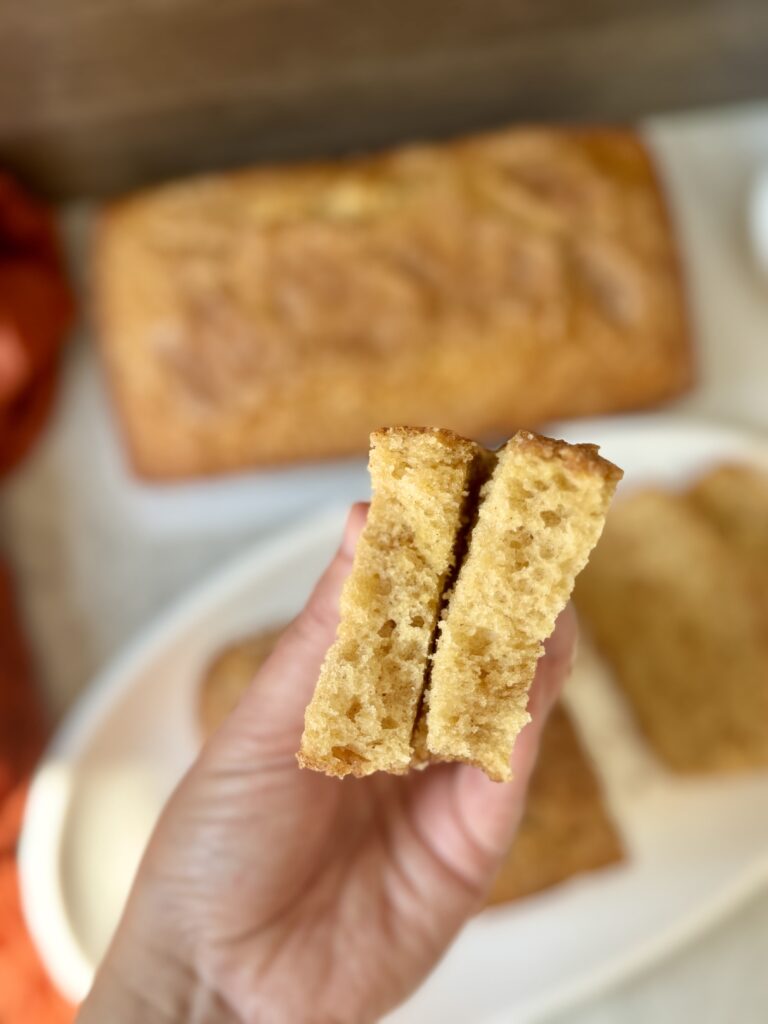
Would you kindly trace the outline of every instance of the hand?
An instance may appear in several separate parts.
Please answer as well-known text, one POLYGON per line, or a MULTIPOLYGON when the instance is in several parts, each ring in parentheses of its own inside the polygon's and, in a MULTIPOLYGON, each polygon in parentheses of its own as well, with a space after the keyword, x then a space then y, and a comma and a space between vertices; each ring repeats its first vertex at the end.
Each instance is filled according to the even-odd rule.
POLYGON ((406 998, 435 965, 463 924, 480 906, 518 823, 543 724, 570 666, 575 629, 572 613, 563 615, 538 667, 529 703, 534 717, 518 738, 513 755, 514 781, 506 785, 490 782, 477 768, 457 764, 434 766, 401 778, 383 775, 341 781, 298 768, 295 758, 303 725, 303 714, 338 621, 338 600, 367 507, 353 507, 341 547, 302 613, 288 628, 234 713, 210 740, 168 804, 149 844, 121 925, 79 1018, 81 1024, 232 1021, 247 1024, 357 1024, 375 1020, 406 998))

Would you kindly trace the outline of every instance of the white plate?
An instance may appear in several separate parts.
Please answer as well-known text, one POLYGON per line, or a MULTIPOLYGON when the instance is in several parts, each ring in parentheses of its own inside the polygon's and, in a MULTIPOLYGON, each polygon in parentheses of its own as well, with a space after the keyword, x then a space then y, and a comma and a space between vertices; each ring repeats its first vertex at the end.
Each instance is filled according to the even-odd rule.
MULTIPOLYGON (((762 773, 735 779, 680 781, 664 773, 641 743, 626 712, 595 656, 583 648, 568 697, 596 760, 630 855, 625 865, 576 880, 512 906, 487 913, 471 923, 433 976, 410 1002, 389 1018, 391 1024, 522 1021, 556 1010, 645 965, 729 909, 768 877, 768 774, 762 773)), ((249 553, 181 603, 97 679, 60 729, 34 781, 28 803, 20 853, 22 895, 30 928, 54 980, 70 998, 82 998, 117 918, 139 856, 160 805, 196 751, 195 693, 200 671, 213 650, 246 631, 285 620, 298 609, 338 541, 344 512, 337 510, 320 515, 305 526, 249 553)), ((560 428, 561 437, 600 442, 604 453, 626 469, 624 488, 653 482, 676 486, 720 459, 738 458, 768 466, 766 442, 735 430, 659 416, 585 422, 560 428)))

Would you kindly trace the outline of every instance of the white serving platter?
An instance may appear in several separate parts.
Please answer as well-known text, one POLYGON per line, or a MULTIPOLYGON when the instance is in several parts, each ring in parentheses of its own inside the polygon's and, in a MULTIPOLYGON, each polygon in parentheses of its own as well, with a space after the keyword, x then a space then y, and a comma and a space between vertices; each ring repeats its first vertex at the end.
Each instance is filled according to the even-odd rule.
MULTIPOLYGON (((584 643, 567 696, 605 784, 608 799, 630 853, 626 864, 574 880, 542 894, 480 916, 468 926, 433 976, 407 1004, 388 1018, 390 1024, 492 1024, 539 1019, 545 1013, 561 1010, 653 961, 722 915, 768 879, 768 772, 727 779, 681 781, 665 773, 643 745, 603 666, 584 643)), ((96 678, 59 730, 34 780, 28 803, 20 851, 23 903, 31 931, 56 984, 72 999, 82 998, 117 919, 144 844, 162 803, 197 751, 196 690, 204 664, 220 646, 247 631, 283 621, 298 610, 338 542, 345 510, 337 507, 247 553, 177 605, 96 678)), ((571 440, 592 440, 627 471, 622 489, 653 483, 676 487, 717 461, 736 458, 768 467, 768 444, 762 439, 735 429, 665 416, 641 416, 561 425, 552 431, 571 440)))

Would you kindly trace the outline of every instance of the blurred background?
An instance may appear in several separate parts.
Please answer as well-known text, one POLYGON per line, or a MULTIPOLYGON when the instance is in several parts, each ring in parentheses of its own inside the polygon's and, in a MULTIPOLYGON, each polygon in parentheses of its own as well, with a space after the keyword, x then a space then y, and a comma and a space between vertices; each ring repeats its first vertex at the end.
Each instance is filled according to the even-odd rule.
POLYGON ((401 1020, 475 1020, 451 987, 489 993, 482 1020, 762 1022, 768 1013, 768 830, 768 7, 759 0, 416 2, 357 0, 41 0, 0 6, 0 893, 0 1021, 69 1021, 117 916, 137 858, 164 794, 237 698, 335 542, 343 505, 367 495, 366 432, 388 421, 451 426, 493 444, 521 425, 596 443, 627 471, 625 485, 596 557, 575 597, 585 637, 573 687, 550 727, 522 834, 474 931, 401 1020), (524 945, 529 959, 494 989, 476 966, 491 946, 510 958, 524 945))

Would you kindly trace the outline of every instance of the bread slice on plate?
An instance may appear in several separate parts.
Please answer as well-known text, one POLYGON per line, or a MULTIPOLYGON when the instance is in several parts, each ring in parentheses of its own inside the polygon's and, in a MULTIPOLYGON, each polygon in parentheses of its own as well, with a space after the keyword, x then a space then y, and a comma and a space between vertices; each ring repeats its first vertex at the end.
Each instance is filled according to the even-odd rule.
POLYGON ((764 607, 765 614, 768 615, 768 471, 743 464, 727 463, 718 466, 700 478, 688 492, 689 499, 704 515, 721 536, 731 547, 735 556, 742 561, 749 571, 764 607))
POLYGON ((768 639, 763 608, 756 598, 752 572, 712 521, 684 494, 652 490, 638 492, 617 504, 610 514, 602 540, 574 591, 578 609, 631 705, 639 724, 658 756, 673 770, 686 773, 710 772, 768 766, 768 639))
POLYGON ((521 430, 496 454, 446 431, 399 428, 373 434, 371 457, 373 503, 341 601, 341 623, 307 711, 299 759, 302 765, 337 775, 406 771, 414 760, 460 760, 479 765, 492 779, 510 778, 509 760, 515 737, 527 720, 527 693, 543 646, 599 533, 621 471, 600 457, 594 445, 570 445, 521 430))
POLYGON ((553 886, 571 877, 619 863, 624 859, 622 840, 605 803, 600 782, 569 713, 561 703, 553 709, 544 730, 539 755, 530 783, 524 816, 511 848, 496 878, 487 904, 505 903, 553 886))
POLYGON ((198 718, 203 737, 207 738, 217 729, 235 708, 253 682, 260 667, 272 651, 281 633, 282 628, 274 628, 255 633, 231 643, 217 652, 207 666, 201 679, 198 698, 198 718))

